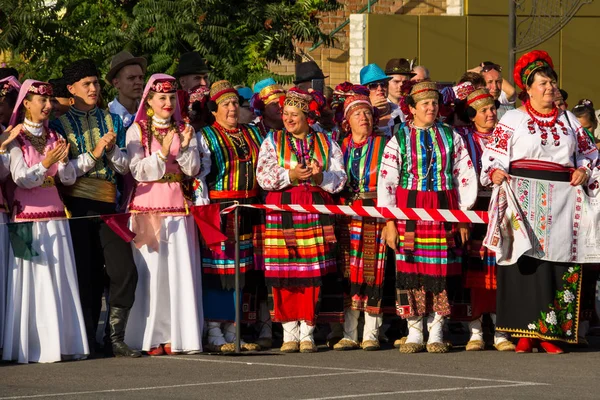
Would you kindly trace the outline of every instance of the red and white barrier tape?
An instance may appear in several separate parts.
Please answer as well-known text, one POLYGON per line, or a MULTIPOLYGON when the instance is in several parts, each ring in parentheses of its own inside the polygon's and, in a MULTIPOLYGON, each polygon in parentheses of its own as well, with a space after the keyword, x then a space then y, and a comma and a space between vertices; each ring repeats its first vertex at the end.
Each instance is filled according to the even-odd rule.
POLYGON ((438 209, 408 208, 384 207, 364 207, 359 205, 347 206, 325 205, 278 205, 256 204, 237 204, 224 208, 220 214, 226 214, 232 212, 237 207, 242 207, 275 211, 286 211, 319 214, 329 214, 378 218, 389 219, 446 222, 457 222, 487 224, 489 220, 487 211, 469 211, 438 209))

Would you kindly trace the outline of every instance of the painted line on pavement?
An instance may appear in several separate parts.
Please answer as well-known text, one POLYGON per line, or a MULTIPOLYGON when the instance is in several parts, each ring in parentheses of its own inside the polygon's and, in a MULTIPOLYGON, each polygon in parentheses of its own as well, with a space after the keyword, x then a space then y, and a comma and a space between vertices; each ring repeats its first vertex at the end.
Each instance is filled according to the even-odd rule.
POLYGON ((173 356, 160 358, 164 360, 179 360, 197 362, 207 362, 232 364, 266 366, 292 368, 298 368, 324 370, 364 373, 380 373, 396 375, 416 376, 436 378, 490 382, 520 385, 550 385, 545 383, 520 381, 486 378, 459 376, 435 374, 418 373, 381 369, 361 369, 334 367, 311 366, 307 365, 284 364, 257 362, 250 362, 226 360, 222 360, 203 358, 192 358, 173 356))
POLYGON ((210 382, 206 382, 183 384, 148 387, 148 386, 143 387, 116 389, 112 389, 89 391, 68 392, 58 393, 51 393, 31 395, 0 397, 0 400, 19 399, 26 399, 71 396, 76 396, 92 394, 114 393, 131 392, 164 389, 182 388, 227 384, 248 383, 255 382, 274 381, 292 379, 314 378, 336 376, 356 374, 362 373, 361 372, 354 371, 349 372, 340 372, 325 374, 299 375, 295 376, 271 377, 263 378, 245 379, 224 381, 210 382))

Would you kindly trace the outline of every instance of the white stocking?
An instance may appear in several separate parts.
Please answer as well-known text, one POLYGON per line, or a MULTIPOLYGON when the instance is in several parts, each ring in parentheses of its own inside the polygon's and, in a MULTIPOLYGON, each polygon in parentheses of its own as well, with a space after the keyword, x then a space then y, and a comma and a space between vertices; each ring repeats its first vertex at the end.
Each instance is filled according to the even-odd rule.
POLYGON ((477 319, 469 322, 470 339, 468 340, 473 341, 482 341, 483 339, 482 324, 482 318, 481 316, 477 319))
POLYGON ((381 327, 383 318, 382 319, 382 314, 372 314, 365 312, 364 317, 365 321, 363 333, 363 342, 369 340, 374 341, 378 341, 379 333, 379 328, 381 327))
POLYGON ((445 318, 437 313, 430 313, 427 320, 427 324, 429 332, 428 344, 437 343, 443 343, 443 327, 445 322, 445 318))
POLYGON ((300 336, 300 329, 298 321, 288 322, 282 323, 283 331, 283 343, 292 342, 299 342, 300 336))
POLYGON ((408 329, 409 331, 406 343, 423 344, 423 316, 415 316, 407 318, 408 329))
POLYGON ((313 343, 314 343, 313 333, 315 329, 315 326, 311 326, 306 323, 304 320, 300 322, 300 342, 309 341, 313 343))
POLYGON ((358 319, 360 315, 360 311, 347 308, 345 314, 345 319, 343 327, 344 333, 344 339, 351 340, 356 343, 358 343, 358 319))
POLYGON ((209 345, 221 346, 227 343, 223 335, 221 328, 221 324, 218 322, 207 322, 207 341, 209 345))

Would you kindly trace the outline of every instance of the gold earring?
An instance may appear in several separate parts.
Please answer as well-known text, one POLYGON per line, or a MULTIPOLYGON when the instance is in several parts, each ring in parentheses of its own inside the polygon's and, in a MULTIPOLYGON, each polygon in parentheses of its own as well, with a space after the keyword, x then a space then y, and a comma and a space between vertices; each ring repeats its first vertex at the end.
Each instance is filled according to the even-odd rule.
POLYGON ((151 118, 151 117, 155 116, 153 115, 155 114, 153 109, 152 108, 148 108, 146 111, 146 115, 151 118))
POLYGON ((33 119, 32 118, 31 113, 29 109, 26 109, 25 114, 25 118, 29 120, 33 119))

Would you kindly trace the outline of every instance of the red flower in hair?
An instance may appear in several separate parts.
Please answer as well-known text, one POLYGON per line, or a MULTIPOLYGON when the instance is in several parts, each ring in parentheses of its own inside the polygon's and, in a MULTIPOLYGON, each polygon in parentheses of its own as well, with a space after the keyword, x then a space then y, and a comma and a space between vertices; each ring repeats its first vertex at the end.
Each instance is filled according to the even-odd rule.
POLYGON ((529 67, 539 61, 548 64, 553 70, 554 68, 553 61, 547 52, 540 50, 534 50, 530 52, 525 54, 519 58, 515 65, 513 75, 514 80, 517 85, 523 90, 525 89, 525 82, 532 70, 529 67))

